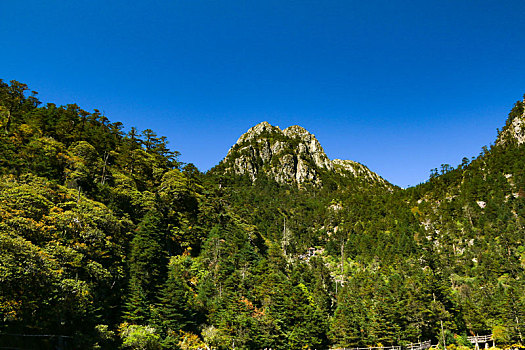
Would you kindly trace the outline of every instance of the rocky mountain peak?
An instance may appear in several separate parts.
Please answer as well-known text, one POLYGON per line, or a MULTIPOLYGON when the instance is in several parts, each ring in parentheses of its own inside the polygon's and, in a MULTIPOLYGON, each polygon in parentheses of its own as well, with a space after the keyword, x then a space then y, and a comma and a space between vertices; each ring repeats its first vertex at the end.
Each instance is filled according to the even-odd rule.
POLYGON ((509 142, 515 142, 519 145, 525 143, 525 95, 523 101, 518 101, 510 113, 506 124, 499 136, 496 142, 496 145, 500 145, 509 142))
POLYGON ((251 128, 237 140, 221 163, 221 167, 225 173, 234 173, 240 175, 248 175, 253 182, 262 174, 281 183, 301 185, 310 184, 317 186, 322 184, 321 176, 322 172, 331 172, 335 171, 342 176, 348 176, 361 177, 368 182, 372 181, 387 185, 387 182, 364 166, 356 162, 337 160, 331 161, 314 135, 302 127, 297 125, 291 126, 283 130, 266 122, 262 122, 251 128))
POLYGON ((260 135, 266 133, 282 133, 281 129, 277 126, 273 126, 267 122, 263 121, 249 129, 247 132, 240 136, 241 137, 237 140, 236 144, 240 144, 244 142, 246 142, 258 137, 260 135))
POLYGON ((299 137, 304 138, 315 137, 312 134, 302 127, 298 125, 293 125, 283 130, 283 133, 291 137, 299 137))

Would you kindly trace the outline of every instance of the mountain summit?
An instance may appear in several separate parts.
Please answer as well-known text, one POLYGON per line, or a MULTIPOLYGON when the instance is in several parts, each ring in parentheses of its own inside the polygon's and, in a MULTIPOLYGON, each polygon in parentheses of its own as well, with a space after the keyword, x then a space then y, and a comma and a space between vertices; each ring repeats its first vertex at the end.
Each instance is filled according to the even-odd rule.
POLYGON ((506 143, 516 143, 519 145, 525 143, 525 95, 523 101, 517 101, 510 113, 505 126, 502 131, 499 135, 496 144, 498 145, 506 143))
POLYGON ((239 175, 248 175, 253 182, 262 174, 282 184, 295 184, 301 186, 307 184, 318 186, 322 185, 322 174, 335 173, 345 177, 355 177, 371 182, 387 185, 386 181, 363 165, 354 161, 344 160, 330 160, 316 137, 301 126, 294 125, 282 130, 278 126, 274 126, 265 121, 256 125, 239 137, 219 166, 226 173, 233 173, 239 175))

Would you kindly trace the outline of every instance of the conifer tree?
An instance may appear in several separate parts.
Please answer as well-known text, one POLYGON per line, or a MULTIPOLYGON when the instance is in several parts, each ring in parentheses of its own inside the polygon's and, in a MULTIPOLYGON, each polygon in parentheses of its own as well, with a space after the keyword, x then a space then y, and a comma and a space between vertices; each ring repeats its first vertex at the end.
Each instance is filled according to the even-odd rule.
POLYGON ((126 320, 133 321, 138 320, 143 321, 147 321, 151 315, 149 309, 144 305, 153 305, 157 300, 160 288, 163 282, 167 262, 166 253, 164 247, 164 235, 162 229, 162 221, 157 211, 150 211, 143 218, 131 243, 131 249, 129 263, 129 293, 127 298, 126 309, 124 316, 126 320))
POLYGON ((191 258, 186 254, 179 256, 175 256, 170 259, 168 270, 168 276, 165 284, 160 292, 159 301, 157 308, 157 321, 167 334, 172 338, 181 331, 193 331, 195 327, 195 321, 196 313, 191 302, 193 292, 188 286, 186 281, 189 276, 186 272, 184 264, 191 264, 191 258))

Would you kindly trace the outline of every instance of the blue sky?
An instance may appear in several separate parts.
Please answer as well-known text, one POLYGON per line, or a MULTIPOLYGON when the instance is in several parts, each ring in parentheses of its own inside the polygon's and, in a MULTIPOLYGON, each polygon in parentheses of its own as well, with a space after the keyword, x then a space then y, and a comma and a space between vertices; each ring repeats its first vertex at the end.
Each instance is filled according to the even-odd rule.
POLYGON ((295 124, 301 125, 317 136, 329 157, 359 161, 395 184, 405 187, 427 180, 429 171, 443 163, 458 165, 464 156, 478 156, 482 146, 494 141, 497 128, 502 126, 511 107, 525 92, 525 1, 472 1, 452 0, 430 1, 270 1, 207 1, 191 0, 169 1, 29 1, 0 1, 0 79, 22 81, 40 93, 41 101, 60 104, 75 103, 88 110, 101 109, 111 121, 122 121, 127 127, 150 128, 168 137, 171 147, 182 153, 181 161, 194 163, 203 171, 218 163, 241 134, 258 122, 266 121, 283 128, 295 124))

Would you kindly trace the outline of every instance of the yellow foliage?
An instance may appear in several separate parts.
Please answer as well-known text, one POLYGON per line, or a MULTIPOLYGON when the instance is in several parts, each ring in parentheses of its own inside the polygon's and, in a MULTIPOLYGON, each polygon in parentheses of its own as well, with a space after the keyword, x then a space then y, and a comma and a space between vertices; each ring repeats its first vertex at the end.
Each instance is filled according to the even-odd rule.
POLYGON ((0 313, 4 315, 4 320, 2 321, 15 321, 17 320, 17 316, 21 306, 21 302, 14 300, 6 300, 2 297, 0 295, 0 313))
POLYGON ((412 213, 412 214, 417 215, 422 215, 421 211, 419 210, 418 206, 415 206, 410 209, 412 213))
POLYGON ((209 346, 200 339, 196 334, 189 332, 180 331, 180 337, 181 339, 178 344, 181 349, 184 350, 192 350, 205 349, 209 349, 209 346))

